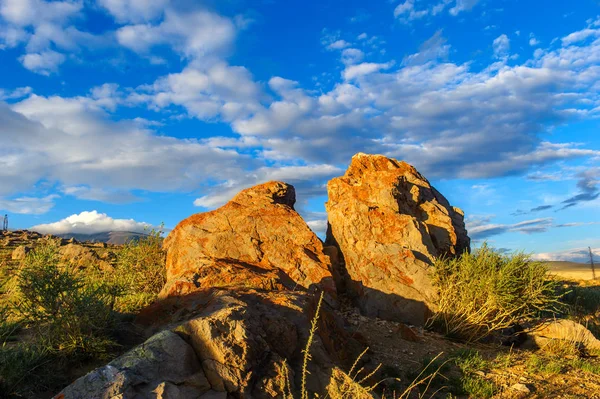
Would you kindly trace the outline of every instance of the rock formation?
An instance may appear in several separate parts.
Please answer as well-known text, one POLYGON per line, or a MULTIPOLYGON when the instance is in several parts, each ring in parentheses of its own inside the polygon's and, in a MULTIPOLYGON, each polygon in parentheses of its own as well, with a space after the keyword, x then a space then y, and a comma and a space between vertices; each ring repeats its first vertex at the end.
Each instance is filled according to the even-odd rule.
MULTIPOLYGON (((309 333, 310 321, 316 311, 316 296, 306 292, 278 291, 261 291, 245 288, 227 289, 209 288, 181 297, 168 298, 145 309, 138 317, 139 323, 157 331, 148 341, 112 362, 77 380, 58 395, 57 399, 121 397, 126 398, 226 398, 233 397, 262 399, 282 397, 284 381, 289 381, 294 392, 301 384, 301 373, 294 374, 292 370, 301 370, 302 357, 309 333)), ((347 368, 361 348, 343 329, 337 318, 326 309, 322 309, 317 332, 311 350, 312 359, 309 368, 308 391, 321 393, 335 389, 336 380, 331 376, 340 376, 339 364, 347 368)))
POLYGON ((329 198, 326 205, 329 221, 327 243, 338 247, 341 253, 338 268, 348 291, 356 296, 362 311, 369 315, 423 325, 430 311, 435 308, 436 293, 430 278, 431 265, 436 256, 455 256, 469 249, 470 242, 464 224, 462 211, 449 205, 448 201, 411 165, 379 155, 368 155, 360 153, 353 157, 350 165, 344 176, 331 180, 328 185, 329 198))
MULTIPOLYGON (((156 302, 137 315, 137 325, 145 327, 149 340, 105 366, 77 380, 56 397, 61 399, 118 397, 163 398, 247 398, 264 399, 284 396, 284 386, 288 380, 295 392, 300 387, 303 353, 317 307, 318 292, 322 290, 328 303, 337 306, 337 285, 358 295, 360 305, 366 314, 422 324, 435 300, 435 292, 428 273, 435 255, 455 255, 469 248, 469 242, 460 210, 454 208, 410 165, 383 157, 358 154, 345 175, 330 182, 328 247, 324 246, 294 209, 295 195, 293 186, 280 182, 269 182, 244 190, 219 209, 194 215, 179 223, 165 240, 167 281, 156 302)), ((310 349, 308 392, 339 397, 341 388, 355 383, 341 370, 349 370, 357 356, 365 348, 354 338, 361 335, 347 332, 339 315, 323 302, 313 343, 310 349)), ((412 341, 420 340, 412 329, 406 327, 393 333, 412 341)), ((372 397, 368 391, 357 386, 352 388, 356 397, 372 397)))
POLYGON ((323 244, 294 209, 295 193, 293 186, 279 182, 269 182, 242 191, 224 206, 213 211, 194 215, 179 223, 165 240, 164 247, 167 251, 167 282, 161 294, 162 298, 175 295, 180 295, 216 285, 231 286, 245 283, 232 274, 221 272, 222 268, 251 270, 257 274, 269 273, 276 275, 281 271, 289 277, 290 284, 306 288, 317 286, 325 291, 330 302, 335 301, 336 293, 329 257, 323 254, 323 244))
POLYGON ((567 342, 588 352, 600 353, 600 341, 584 326, 574 321, 566 319, 552 319, 527 329, 527 340, 524 347, 537 347, 542 348, 552 342, 557 340, 567 342))

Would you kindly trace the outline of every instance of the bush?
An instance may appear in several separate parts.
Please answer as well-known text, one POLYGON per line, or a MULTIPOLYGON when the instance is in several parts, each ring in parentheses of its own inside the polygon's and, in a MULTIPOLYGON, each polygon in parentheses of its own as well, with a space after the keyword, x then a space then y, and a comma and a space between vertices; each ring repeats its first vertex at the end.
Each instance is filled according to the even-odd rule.
POLYGON ((100 282, 93 283, 84 281, 83 277, 75 274, 59 266, 56 247, 49 245, 41 245, 29 254, 18 277, 18 299, 16 307, 22 317, 37 333, 37 339, 55 351, 60 351, 61 355, 74 354, 84 354, 94 356, 104 353, 113 344, 109 337, 113 326, 114 316, 112 309, 118 290, 100 282))
POLYGON ((523 320, 529 319, 544 312, 554 313, 559 304, 556 284, 549 276, 546 266, 541 262, 534 261, 528 256, 522 253, 503 255, 485 245, 473 253, 465 253, 461 257, 450 259, 440 259, 435 263, 434 281, 439 293, 438 311, 428 322, 428 326, 438 326, 448 335, 469 341, 476 341, 484 338, 495 331, 510 327, 523 320))
POLYGON ((162 229, 151 231, 148 235, 135 240, 131 240, 122 247, 117 255, 117 265, 113 283, 123 289, 123 295, 118 299, 117 309, 121 311, 134 312, 144 307, 156 299, 156 297, 166 282, 165 266, 166 260, 166 255, 162 248, 162 229))

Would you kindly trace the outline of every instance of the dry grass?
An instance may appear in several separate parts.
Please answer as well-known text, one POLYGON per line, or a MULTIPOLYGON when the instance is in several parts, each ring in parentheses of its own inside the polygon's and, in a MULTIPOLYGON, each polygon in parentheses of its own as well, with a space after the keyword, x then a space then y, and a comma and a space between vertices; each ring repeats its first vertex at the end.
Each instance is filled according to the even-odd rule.
POLYGON ((554 313, 559 305, 555 281, 548 275, 547 267, 541 262, 534 261, 527 255, 520 253, 508 256, 503 255, 484 245, 474 253, 467 253, 456 259, 441 259, 436 263, 434 281, 439 290, 438 312, 429 320, 428 325, 439 328, 447 335, 469 341, 477 341, 496 331, 510 327, 518 322, 535 317, 543 312, 554 313))

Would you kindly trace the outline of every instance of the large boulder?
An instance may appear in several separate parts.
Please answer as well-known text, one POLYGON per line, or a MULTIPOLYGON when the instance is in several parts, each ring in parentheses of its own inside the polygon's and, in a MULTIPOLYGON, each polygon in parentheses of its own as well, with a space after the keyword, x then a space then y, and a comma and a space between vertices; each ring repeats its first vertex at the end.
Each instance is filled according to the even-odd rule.
POLYGON ((326 205, 329 222, 326 242, 340 249, 338 269, 348 291, 357 297, 361 310, 368 315, 422 325, 435 308, 436 292, 429 275, 436 256, 455 256, 469 249, 470 241, 465 228, 462 211, 454 207, 411 165, 379 155, 370 155, 359 153, 354 156, 345 175, 328 182, 329 199, 326 205))
POLYGON ((160 295, 161 298, 188 294, 193 291, 218 285, 224 287, 239 286, 261 288, 252 285, 254 280, 247 280, 235 274, 234 270, 244 270, 244 273, 261 275, 267 273, 282 281, 281 271, 288 277, 286 284, 306 288, 317 287, 325 291, 329 302, 335 302, 336 292, 330 259, 323 251, 323 244, 294 209, 295 193, 293 186, 280 182, 269 182, 242 191, 224 206, 213 211, 196 214, 179 223, 164 241, 164 247, 167 251, 166 269, 167 273, 167 282, 160 295), (223 267, 229 268, 230 272, 222 272, 223 267))
MULTIPOLYGON (((143 344, 117 359, 81 378, 62 391, 57 397, 61 399, 90 398, 224 398, 243 398, 266 399, 282 397, 287 383, 292 391, 297 391, 303 381, 301 376, 303 354, 317 306, 317 296, 303 291, 262 291, 242 288, 230 289, 213 288, 196 291, 192 294, 180 297, 169 297, 144 309, 138 317, 138 323, 151 332, 160 331, 143 344)), ((340 320, 323 304, 320 315, 317 332, 310 348, 311 360, 308 366, 307 389, 312 393, 324 394, 340 373, 338 366, 347 370, 362 348, 343 328, 340 320)))
POLYGON ((97 369, 75 381, 55 397, 55 399, 149 398, 164 399, 175 398, 202 398, 211 391, 211 386, 204 374, 200 362, 191 345, 177 334, 169 330, 165 330, 149 338, 146 342, 104 366, 97 369))
POLYGON ((600 353, 600 341, 584 326, 574 321, 565 319, 551 319, 530 327, 527 330, 527 340, 524 347, 543 348, 557 341, 561 341, 592 353, 600 353))

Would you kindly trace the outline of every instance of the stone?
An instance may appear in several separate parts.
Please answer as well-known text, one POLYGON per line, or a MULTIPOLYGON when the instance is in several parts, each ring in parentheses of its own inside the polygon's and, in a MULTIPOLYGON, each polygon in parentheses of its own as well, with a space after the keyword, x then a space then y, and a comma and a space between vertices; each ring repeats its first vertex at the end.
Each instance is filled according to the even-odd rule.
POLYGON ((515 391, 527 394, 531 393, 531 391, 527 386, 527 385, 521 383, 517 383, 513 385, 509 388, 515 391))
POLYGON ((32 247, 23 245, 21 245, 13 250, 11 257, 12 260, 24 260, 27 256, 27 255, 32 249, 32 247))
MULTIPOLYGON (((289 381, 293 389, 300 386, 302 359, 310 328, 310 323, 316 311, 317 296, 304 291, 263 291, 238 287, 234 289, 218 288, 198 290, 189 295, 169 297, 152 305, 141 312, 137 320, 140 325, 158 329, 169 328, 181 335, 193 347, 212 390, 216 392, 225 392, 234 397, 244 397, 262 399, 282 397, 282 378, 289 381), (285 371, 284 361, 288 368, 288 375, 285 371)), ((317 332, 310 350, 312 358, 309 367, 308 389, 313 393, 323 394, 328 386, 333 368, 338 366, 349 369, 356 357, 364 348, 344 330, 342 321, 323 303, 319 319, 317 332)))
MULTIPOLYGON (((85 268, 99 265, 101 261, 99 257, 95 251, 91 249, 78 244, 69 243, 59 248, 58 252, 63 262, 68 263, 78 268, 85 268)), ((107 267, 107 265, 102 265, 103 267, 107 267)))
POLYGON ((209 391, 211 387, 202 370, 201 365, 192 347, 177 334, 171 331, 165 330, 153 336, 142 344, 104 366, 97 369, 78 379, 57 395, 54 399, 77 399, 84 398, 88 399, 121 398, 161 398, 165 399, 190 398, 196 398, 209 391))
POLYGON ((469 250, 470 241, 464 223, 464 212, 452 206, 412 165, 379 155, 370 155, 359 153, 354 156, 344 176, 332 179, 328 184, 329 199, 326 205, 329 222, 326 245, 336 245, 340 251, 339 261, 334 268, 344 281, 345 290, 356 298, 361 311, 370 316, 409 323, 422 326, 435 309, 436 291, 430 276, 434 259, 439 256, 455 256, 469 250))
POLYGON ((268 182, 242 191, 225 205, 213 211, 196 214, 179 223, 164 240, 164 247, 167 251, 166 272, 168 281, 160 294, 161 298, 190 292, 220 282, 215 278, 210 278, 209 274, 216 272, 225 278, 219 284, 232 286, 241 284, 247 286, 253 282, 218 272, 220 266, 239 270, 244 269, 251 270, 250 274, 269 274, 276 277, 281 270, 296 287, 306 289, 317 288, 325 291, 329 302, 333 304, 336 299, 336 291, 330 258, 323 252, 323 244, 294 209, 295 193, 293 186, 280 182, 268 182))
POLYGON ((541 348, 555 340, 560 340, 569 342, 578 347, 588 352, 600 353, 600 341, 584 326, 574 321, 565 319, 552 319, 529 328, 527 331, 527 339, 523 346, 528 347, 536 347, 541 348))

